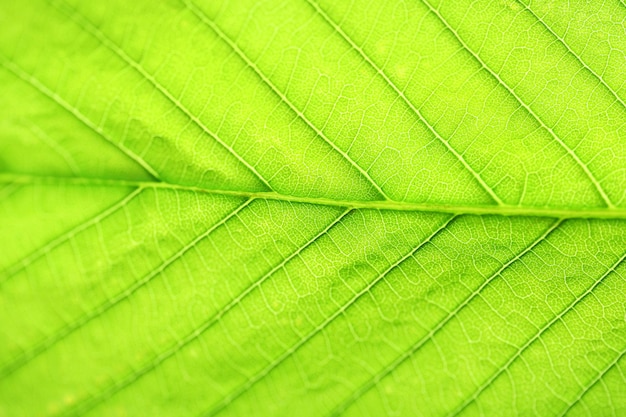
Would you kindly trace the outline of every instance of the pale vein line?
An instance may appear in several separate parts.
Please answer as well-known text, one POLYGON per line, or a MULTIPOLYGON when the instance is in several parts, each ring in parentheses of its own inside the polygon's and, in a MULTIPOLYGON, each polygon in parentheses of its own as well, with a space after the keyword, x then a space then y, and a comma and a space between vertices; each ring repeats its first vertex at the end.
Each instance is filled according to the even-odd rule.
POLYGON ((227 222, 252 202, 255 198, 250 198, 204 232, 198 236, 165 261, 142 278, 126 289, 98 306, 93 310, 63 327, 59 330, 23 353, 0 370, 0 378, 4 378, 13 373, 82 327, 102 315, 122 301, 128 298, 138 290, 150 282, 154 278, 159 275, 172 264, 181 258, 187 252, 221 226, 227 222))
MULTIPOLYGON (((258 178, 267 189, 271 190, 273 189, 265 178, 249 163, 230 146, 220 138, 211 130, 178 99, 173 96, 163 85, 158 82, 154 76, 150 74, 136 61, 127 54, 120 46, 115 43, 85 17, 81 14, 76 9, 72 9, 72 13, 70 17, 77 25, 95 38, 108 49, 139 73, 143 77, 179 110, 193 122, 198 127, 216 141, 258 178)), ((57 7, 56 2, 51 3, 57 7)))
POLYGON ((22 184, 18 184, 18 182, 14 182, 10 181, 5 184, 4 185, 0 190, 0 202, 2 202, 6 200, 19 190, 23 185, 22 184))
POLYGON ((619 362, 626 354, 626 350, 624 350, 600 372, 591 380, 589 384, 584 387, 579 393, 572 403, 571 403, 560 413, 559 413, 558 417, 562 417, 568 413, 575 405, 581 401, 585 394, 589 392, 610 370, 616 366, 619 362))
POLYGON ((251 197, 276 201, 304 203, 328 206, 401 211, 434 212, 461 214, 514 216, 549 217, 568 219, 578 218, 583 219, 591 218, 602 219, 626 219, 626 208, 616 208, 612 209, 602 208, 576 208, 572 209, 562 208, 512 206, 443 204, 421 203, 410 203, 398 201, 346 200, 333 199, 321 197, 305 197, 282 194, 274 192, 258 192, 212 189, 162 182, 146 182, 111 179, 77 178, 7 174, 0 174, 0 182, 14 182, 18 184, 50 184, 55 185, 67 183, 86 186, 97 185, 104 185, 114 187, 125 187, 132 186, 168 190, 184 190, 192 192, 238 197, 251 197))
POLYGON ((292 346, 236 390, 206 412, 202 416, 212 416, 221 412, 243 394, 251 389, 256 383, 260 381, 287 359, 295 353, 305 344, 320 332, 326 328, 337 318, 353 305, 365 294, 370 292, 372 288, 384 278, 388 273, 413 256, 425 245, 446 228, 453 220, 458 218, 458 216, 451 216, 429 236, 418 245, 390 266, 371 282, 356 294, 340 308, 292 346))
POLYGON ((532 243, 520 253, 506 263, 486 280, 431 330, 402 354, 380 372, 375 375, 348 398, 338 405, 328 416, 337 416, 341 414, 381 381, 383 379, 389 375, 419 350, 428 341, 434 338, 437 333, 464 308, 470 304, 490 283, 512 264, 517 261, 543 241, 555 230, 563 223, 564 219, 558 219, 541 235, 532 243))
POLYGON ((609 208, 614 208, 615 206, 606 193, 600 183, 589 169, 580 159, 576 153, 564 142, 556 134, 552 128, 547 126, 539 116, 534 111, 530 106, 526 104, 508 84, 504 82, 500 76, 496 73, 468 46, 455 29, 450 26, 437 9, 432 6, 428 0, 420 0, 454 36, 466 51, 470 53, 479 64, 503 87, 508 91, 510 95, 516 99, 516 100, 556 141, 570 156, 586 175, 602 199, 609 208))
POLYGON ((216 23, 211 20, 192 2, 188 0, 181 0, 188 9, 202 22, 206 25, 242 59, 248 67, 252 69, 259 78, 302 120, 306 123, 308 127, 312 130, 338 153, 368 181, 384 199, 391 200, 387 194, 382 189, 371 177, 368 172, 359 165, 344 151, 340 148, 332 141, 304 115, 304 113, 300 110, 289 100, 287 96, 278 89, 274 84, 242 50, 242 49, 219 28, 216 23))
POLYGON ((149 362, 138 370, 129 374, 118 382, 113 384, 96 395, 89 397, 84 401, 69 409, 63 414, 70 415, 82 414, 92 409, 102 402, 121 391, 127 388, 153 370, 186 346, 198 338, 214 325, 226 314, 233 308, 240 304, 244 298, 258 288, 275 273, 282 268, 290 261, 299 255, 304 250, 315 242, 341 221, 344 217, 350 213, 353 209, 347 209, 316 235, 256 281, 245 289, 242 293, 232 300, 219 311, 169 348, 155 357, 149 362))
POLYGON ((74 176, 80 176, 80 168, 72 156, 71 153, 62 146, 56 141, 51 138, 46 132, 37 125, 31 122, 31 125, 27 127, 33 134, 36 137, 62 158, 67 165, 74 176))
POLYGON ((455 148, 450 145, 449 141, 442 137, 426 119, 418 108, 408 98, 403 91, 399 89, 391 79, 387 75, 365 52, 362 48, 357 45, 329 15, 313 0, 305 0, 327 24, 347 42, 369 65, 404 102, 418 117, 428 129, 461 163, 464 167, 497 204, 503 205, 503 202, 495 192, 483 179, 478 172, 471 167, 460 153, 457 152, 455 148))
POLYGON ((71 105, 56 93, 52 91, 36 78, 32 75, 28 73, 16 64, 7 60, 3 55, 0 55, 0 64, 10 73, 30 85, 46 97, 50 99, 69 113, 87 127, 93 131, 106 141, 118 149, 124 154, 142 167, 155 179, 160 180, 160 176, 153 167, 148 164, 144 159, 122 144, 114 141, 99 127, 77 109, 71 105))
POLYGON ((614 97, 624 108, 626 108, 626 104, 619 96, 605 81, 602 76, 598 74, 581 59, 570 47, 565 41, 564 37, 560 36, 556 33, 546 24, 544 20, 540 17, 531 9, 530 4, 526 4, 519 0, 515 0, 520 4, 547 30, 556 38, 579 63, 582 66, 598 80, 614 97))
POLYGON ((489 378, 470 396, 461 404, 447 415, 451 417, 459 415, 462 411, 479 397, 502 373, 509 369, 512 364, 522 355, 524 351, 536 341, 549 329, 557 322, 562 319, 564 315, 573 310, 577 304, 585 298, 609 275, 626 259, 626 252, 598 279, 584 292, 581 294, 551 320, 544 325, 540 330, 523 344, 509 359, 500 369, 489 378))
POLYGON ((146 188, 142 186, 137 186, 135 190, 113 205, 102 212, 78 225, 49 242, 6 269, 0 273, 0 285, 24 269, 35 261, 63 243, 74 237, 79 233, 100 222, 125 206, 146 188))

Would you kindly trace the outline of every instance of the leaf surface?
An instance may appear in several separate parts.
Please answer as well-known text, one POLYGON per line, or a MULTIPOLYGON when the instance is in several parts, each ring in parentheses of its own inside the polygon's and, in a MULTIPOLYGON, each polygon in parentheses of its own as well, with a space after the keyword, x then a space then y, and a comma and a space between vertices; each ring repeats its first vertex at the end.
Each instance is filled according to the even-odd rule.
POLYGON ((31 0, 0 3, 0 373, 0 416, 427 415, 620 415, 626 413, 626 265, 626 5, 620 1, 599 2, 415 0, 331 2, 326 0, 144 1, 31 0))

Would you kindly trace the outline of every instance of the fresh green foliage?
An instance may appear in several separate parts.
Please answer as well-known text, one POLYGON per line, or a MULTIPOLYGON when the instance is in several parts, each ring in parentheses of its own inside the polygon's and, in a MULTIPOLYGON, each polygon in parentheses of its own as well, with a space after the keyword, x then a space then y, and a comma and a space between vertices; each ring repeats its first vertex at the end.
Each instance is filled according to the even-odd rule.
POLYGON ((162 0, 0 0, 0 416, 287 416, 626 415, 626 4, 618 0, 597 1, 515 0, 162 0))

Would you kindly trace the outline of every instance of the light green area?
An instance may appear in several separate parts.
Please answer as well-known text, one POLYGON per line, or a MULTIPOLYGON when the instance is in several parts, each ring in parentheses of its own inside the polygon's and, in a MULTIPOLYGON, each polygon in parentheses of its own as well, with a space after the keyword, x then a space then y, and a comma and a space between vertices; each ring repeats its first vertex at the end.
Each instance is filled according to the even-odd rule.
POLYGON ((205 0, 129 1, 0 1, 0 416, 448 416, 465 415, 620 416, 626 413, 626 6, 622 1, 437 0, 349 1, 309 0, 205 0))

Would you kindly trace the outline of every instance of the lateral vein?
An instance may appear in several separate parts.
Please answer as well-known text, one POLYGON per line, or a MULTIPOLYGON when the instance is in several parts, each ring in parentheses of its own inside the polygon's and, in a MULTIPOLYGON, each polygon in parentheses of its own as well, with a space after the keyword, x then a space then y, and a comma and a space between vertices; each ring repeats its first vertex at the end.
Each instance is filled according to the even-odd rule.
POLYGON ((233 50, 236 54, 261 80, 265 84, 292 110, 317 136, 321 138, 338 153, 370 183, 381 197, 387 200, 391 200, 390 198, 376 181, 370 175, 367 171, 363 168, 342 149, 326 136, 323 131, 313 124, 305 114, 293 104, 283 92, 279 90, 276 86, 258 67, 243 51, 243 50, 218 27, 216 23, 212 21, 190 0, 181 0, 186 7, 204 24, 210 28, 215 34, 233 50))
POLYGON ((519 95, 493 70, 483 60, 477 53, 473 51, 453 27, 446 21, 438 10, 430 4, 429 0, 420 0, 457 40, 461 45, 504 89, 525 109, 527 113, 537 121, 542 128, 550 134, 553 138, 566 152, 583 171, 590 181, 601 198, 609 208, 615 208, 614 204, 608 196, 600 183, 587 166, 572 149, 556 134, 552 128, 547 125, 531 107, 523 101, 519 95))
POLYGON ((366 54, 364 50, 355 43, 348 34, 344 32, 338 24, 332 20, 314 0, 305 0, 328 25, 332 27, 334 31, 340 35, 344 41, 348 43, 352 49, 356 51, 368 64, 402 100, 428 129, 446 148, 451 153, 460 161, 463 166, 474 178, 479 184, 482 189, 499 205, 504 205, 504 203, 491 187, 485 181, 481 176, 449 142, 449 141, 442 137, 436 129, 426 119, 418 108, 408 98, 404 92, 399 89, 383 70, 366 54))

